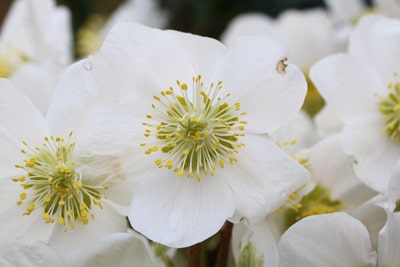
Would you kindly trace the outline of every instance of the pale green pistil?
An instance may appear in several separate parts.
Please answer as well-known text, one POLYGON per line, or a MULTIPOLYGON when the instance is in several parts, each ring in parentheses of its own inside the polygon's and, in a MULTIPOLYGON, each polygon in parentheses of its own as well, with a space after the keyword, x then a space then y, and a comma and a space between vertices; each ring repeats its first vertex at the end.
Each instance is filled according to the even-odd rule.
POLYGON ((393 87, 390 83, 388 87, 391 91, 388 96, 381 101, 379 106, 380 110, 383 115, 384 128, 383 126, 382 130, 386 132, 390 140, 397 142, 400 142, 400 84, 396 83, 393 87))
POLYGON ((89 215, 93 220, 94 214, 90 212, 93 204, 102 208, 101 200, 106 198, 102 192, 107 189, 107 185, 93 185, 85 184, 82 180, 82 175, 76 171, 73 159, 73 152, 75 143, 71 142, 71 132, 67 141, 62 138, 50 136, 44 138, 45 142, 42 147, 31 148, 26 142, 22 142, 26 148, 20 151, 29 158, 25 160, 23 165, 16 164, 15 166, 26 171, 26 176, 11 179, 15 182, 19 182, 22 187, 26 190, 20 194, 20 199, 16 204, 28 203, 25 211, 22 215, 30 215, 36 208, 43 208, 43 218, 46 223, 52 223, 56 221, 60 224, 64 226, 64 231, 67 231, 69 227, 75 228, 75 221, 88 225, 89 215))
POLYGON ((152 121, 142 123, 147 127, 144 136, 154 139, 149 143, 141 144, 148 147, 146 154, 161 152, 161 157, 154 162, 160 168, 164 167, 173 170, 179 177, 186 173, 188 177, 196 177, 199 181, 202 175, 213 175, 217 166, 223 168, 226 162, 233 164, 238 161, 234 154, 244 145, 239 142, 239 137, 244 135, 244 126, 247 122, 238 118, 246 113, 240 111, 240 103, 229 104, 225 99, 231 95, 229 93, 223 97, 219 97, 219 92, 222 88, 222 82, 218 82, 216 86, 212 83, 207 91, 203 91, 203 83, 200 75, 193 79, 193 92, 188 94, 188 86, 177 81, 181 93, 177 95, 172 87, 161 92, 161 96, 153 96, 158 103, 151 105, 156 114, 147 114, 147 118, 152 121))

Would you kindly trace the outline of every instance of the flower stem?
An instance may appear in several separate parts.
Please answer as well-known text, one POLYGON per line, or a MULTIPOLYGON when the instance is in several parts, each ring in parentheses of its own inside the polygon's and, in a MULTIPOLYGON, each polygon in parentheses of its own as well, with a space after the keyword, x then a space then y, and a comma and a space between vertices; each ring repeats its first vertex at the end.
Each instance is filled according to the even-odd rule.
POLYGON ((194 245, 193 245, 188 248, 188 256, 187 267, 200 267, 201 263, 201 259, 202 243, 198 243, 194 245))
POLYGON ((220 233, 220 240, 217 257, 215 267, 226 267, 227 263, 230 245, 233 226, 232 222, 226 221, 223 227, 221 228, 220 233))

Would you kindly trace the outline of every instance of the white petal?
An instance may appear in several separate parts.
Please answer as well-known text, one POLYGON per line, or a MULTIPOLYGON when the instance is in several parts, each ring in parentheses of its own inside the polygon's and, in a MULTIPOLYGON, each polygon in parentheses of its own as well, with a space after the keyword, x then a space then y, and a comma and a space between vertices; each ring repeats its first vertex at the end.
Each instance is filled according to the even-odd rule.
POLYGON ((56 89, 46 118, 53 134, 64 136, 71 131, 78 132, 86 125, 88 116, 90 111, 96 111, 107 103, 111 102, 116 99, 110 95, 103 95, 104 87, 103 79, 95 69, 100 69, 104 68, 100 61, 96 61, 96 65, 88 59, 84 59, 72 65, 65 71, 60 80, 56 89))
POLYGON ((46 267, 61 266, 67 266, 63 259, 54 251, 42 242, 38 241, 32 243, 9 243, 0 246, 0 266, 41 266, 46 267))
POLYGON ((321 58, 338 50, 337 44, 335 40, 334 24, 331 18, 325 10, 321 8, 315 8, 313 9, 299 10, 291 9, 287 10, 281 14, 278 18, 275 30, 275 36, 285 44, 288 48, 290 61, 297 65, 303 72, 308 71, 311 65, 321 58))
POLYGON ((309 161, 312 167, 314 176, 318 183, 329 189, 333 200, 339 200, 350 210, 358 206, 374 195, 377 194, 361 183, 362 182, 355 176, 353 166, 354 158, 344 153, 341 147, 340 140, 340 136, 337 134, 328 137, 322 140, 311 148, 309 149, 308 153, 309 161))
POLYGON ((316 114, 315 118, 314 116, 314 121, 316 129, 320 137, 322 138, 332 134, 339 133, 342 128, 343 124, 337 117, 337 116, 334 110, 331 105, 327 104, 316 114))
POLYGON ((255 257, 262 257, 264 262, 264 266, 275 267, 279 266, 279 259, 278 242, 280 234, 275 224, 275 222, 267 217, 266 219, 257 224, 249 226, 244 223, 235 224, 233 229, 232 236, 232 243, 233 253, 237 264, 241 252, 244 247, 250 242, 256 247, 257 252, 255 257))
POLYGON ((109 65, 113 72, 115 80, 119 79, 127 92, 134 91, 150 98, 154 95, 158 95, 161 91, 175 85, 177 80, 190 84, 193 77, 197 75, 191 60, 190 55, 186 53, 185 46, 177 39, 175 35, 169 32, 151 28, 135 23, 119 23, 112 28, 105 41, 101 49, 101 55, 109 65))
MULTIPOLYGON (((207 80, 211 77, 212 68, 220 59, 224 55, 227 50, 223 44, 216 40, 211 38, 194 35, 189 34, 177 31, 168 31, 168 33, 174 35, 177 39, 183 46, 185 50, 180 52, 185 52, 185 54, 188 54, 192 62, 195 73, 199 74, 207 80)), ((216 82, 215 80, 210 82, 216 82)))
POLYGON ((265 35, 273 33, 274 24, 274 20, 266 15, 259 13, 245 13, 234 17, 226 28, 225 32, 222 34, 221 39, 223 43, 229 46, 233 44, 235 40, 239 37, 249 35, 265 35))
POLYGON ((400 212, 394 212, 390 210, 386 210, 387 217, 387 221, 385 225, 379 233, 378 250, 378 267, 393 266, 400 266, 400 254, 398 253, 398 249, 400 246, 400 212))
POLYGON ((287 142, 295 141, 295 144, 284 147, 285 151, 290 154, 310 146, 314 144, 318 139, 316 131, 313 123, 311 119, 304 111, 299 111, 294 117, 281 127, 274 131, 271 135, 274 140, 279 144, 283 144, 287 142))
POLYGON ((237 40, 229 49, 226 55, 217 66, 213 76, 216 81, 222 80, 222 89, 232 93, 230 100, 240 102, 241 106, 241 110, 248 113, 245 118, 248 122, 247 128, 249 131, 258 133, 272 131, 287 121, 298 111, 303 103, 307 87, 305 79, 302 73, 296 66, 290 64, 285 68, 286 73, 279 73, 277 67, 278 63, 287 57, 287 52, 283 44, 272 38, 265 36, 260 36, 256 37, 243 37, 237 40))
POLYGON ((399 71, 400 67, 400 62, 395 59, 400 57, 400 49, 398 49, 400 45, 400 22, 396 19, 386 17, 379 15, 371 15, 367 16, 363 16, 362 18, 355 28, 351 36, 349 44, 349 53, 357 57, 362 61, 368 64, 375 69, 376 72, 379 73, 385 85, 394 81, 393 73, 399 71))
POLYGON ((389 182, 388 190, 387 195, 388 201, 395 203, 399 200, 400 200, 400 161, 397 162, 389 182))
POLYGON ((186 247, 202 241, 214 234, 221 228, 226 219, 233 215, 234 205, 232 193, 222 180, 217 177, 206 176, 199 182, 194 178, 179 177, 169 169, 158 169, 154 165, 154 169, 149 171, 143 175, 143 180, 138 184, 133 196, 129 218, 134 229, 142 233, 150 239, 171 247, 186 247))
POLYGON ((122 105, 109 105, 99 110, 98 110, 87 115, 87 119, 82 127, 76 141, 77 147, 80 146, 80 150, 87 151, 88 153, 118 156, 124 152, 131 151, 139 146, 139 144, 135 137, 138 135, 143 135, 145 129, 142 125, 134 124, 134 116, 126 106, 122 105))
POLYGON ((14 175, 20 172, 15 168, 15 164, 22 164, 23 154, 19 151, 23 148, 22 141, 26 141, 30 146, 37 146, 41 144, 43 139, 48 133, 47 126, 44 119, 40 113, 27 97, 21 94, 8 80, 0 79, 0 146, 2 150, 0 154, 0 168, 1 172, 0 176, 14 175))
POLYGON ((327 57, 317 62, 310 70, 310 77, 322 95, 328 103, 336 112, 338 116, 342 121, 347 122, 359 117, 366 117, 378 113, 378 100, 377 93, 387 93, 385 87, 376 72, 367 66, 363 65, 354 58, 348 55, 342 54, 336 54, 327 57))
POLYGON ((381 118, 378 116, 375 118, 354 121, 351 125, 344 127, 341 138, 343 148, 346 153, 354 156, 357 162, 354 166, 355 167, 356 175, 367 185, 378 192, 386 193, 392 172, 400 155, 400 145, 389 140, 385 132, 381 132, 381 118))
POLYGON ((334 16, 341 21, 347 23, 351 23, 356 17, 356 16, 360 14, 365 7, 363 1, 359 0, 350 0, 352 1, 344 0, 325 0, 324 2, 333 13, 334 16))
POLYGON ((56 74, 45 67, 40 65, 34 64, 23 64, 12 76, 12 80, 16 86, 18 88, 26 95, 28 96, 42 114, 46 115, 57 81, 56 74))
POLYGON ((135 267, 150 267, 163 266, 159 260, 155 258, 155 256, 145 238, 135 233, 131 232, 129 233, 118 233, 109 235, 96 242, 75 251, 68 256, 68 263, 72 266, 81 267, 92 266, 96 266, 135 267))
POLYGON ((378 234, 384 225, 386 221, 386 215, 384 210, 378 205, 387 200, 383 195, 377 195, 364 203, 357 208, 352 212, 352 215, 363 223, 367 228, 369 232, 373 247, 377 249, 378 239, 378 234))
POLYGON ((117 23, 124 22, 137 22, 151 27, 158 28, 165 28, 168 19, 166 10, 160 8, 157 1, 151 0, 137 0, 135 1, 126 1, 120 4, 117 9, 113 12, 111 16, 108 20, 106 25, 103 29, 103 32, 107 33, 112 26, 117 23))
POLYGON ((303 267, 310 266, 341 267, 344 266, 373 266, 375 255, 370 242, 368 232, 364 225, 346 213, 333 213, 321 215, 311 216, 301 220, 292 226, 283 234, 279 243, 280 255, 280 267, 293 266, 303 267))
POLYGON ((49 0, 39 1, 35 0, 29 1, 16 1, 14 2, 5 22, 4 28, 2 32, 2 40, 11 48, 32 60, 36 62, 53 61, 58 64, 65 64, 70 59, 71 49, 71 36, 69 20, 69 14, 66 9, 55 7, 55 1, 49 0))
POLYGON ((33 0, 31 5, 35 13, 33 14, 35 21, 37 21, 38 26, 43 28, 36 31, 40 33, 39 37, 41 38, 40 43, 37 47, 39 55, 38 56, 44 61, 49 64, 53 64, 54 68, 64 67, 71 63, 72 59, 72 38, 73 40, 71 17, 69 9, 61 6, 56 7, 54 1, 48 1, 49 6, 46 14, 43 14, 43 8, 42 6, 44 1, 36 0, 36 4, 33 0))
POLYGON ((222 175, 225 181, 231 188, 234 193, 236 209, 235 214, 230 220, 234 222, 240 221, 243 217, 247 218, 250 223, 255 223, 261 219, 266 215, 276 210, 287 199, 290 194, 296 190, 308 180, 309 176, 309 172, 276 146, 268 137, 260 135, 252 135, 248 134, 243 140, 245 147, 242 148, 237 155, 238 162, 233 165, 229 165, 222 169, 216 170, 216 175, 222 175))
MULTIPOLYGON (((119 214, 103 201, 103 209, 100 209, 96 206, 92 207, 90 213, 94 215, 94 219, 90 218, 88 224, 84 225, 79 222, 75 222, 75 228, 64 232, 64 226, 60 225, 55 222, 54 228, 49 239, 48 244, 58 252, 59 254, 64 256, 73 251, 94 242, 107 235, 114 233, 123 233, 127 231, 127 222, 125 217, 119 214)), ((41 219, 41 223, 45 224, 45 222, 41 219)))
POLYGON ((9 11, 2 27, 2 42, 7 44, 14 49, 22 52, 26 56, 30 58, 35 58, 35 45, 32 41, 34 37, 31 30, 30 32, 31 27, 27 27, 27 24, 30 25, 29 10, 27 1, 15 1, 11 7, 9 11))
POLYGON ((20 200, 19 194, 23 191, 20 186, 9 178, 9 179, 0 182, 0 193, 1 197, 0 206, 0 218, 6 218, 0 221, 0 244, 2 241, 13 242, 25 242, 30 243, 39 240, 46 242, 48 241, 50 234, 54 227, 54 224, 46 224, 42 217, 43 212, 38 207, 29 215, 22 215, 30 203, 26 202, 19 207, 16 202, 20 200))

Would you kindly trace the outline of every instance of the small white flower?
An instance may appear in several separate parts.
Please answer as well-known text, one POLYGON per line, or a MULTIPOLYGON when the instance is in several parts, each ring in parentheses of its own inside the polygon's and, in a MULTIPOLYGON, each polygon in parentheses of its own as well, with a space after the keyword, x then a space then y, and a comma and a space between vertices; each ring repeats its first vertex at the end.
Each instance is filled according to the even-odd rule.
MULTIPOLYGON (((59 109, 64 101, 68 102, 67 96, 53 102, 54 106, 49 112, 47 123, 29 100, 25 97, 8 81, 3 79, 0 83, 0 119, 2 123, 0 128, 1 160, 0 193, 2 197, 0 207, 0 216, 8 219, 0 221, 0 242, 10 242, 17 241, 30 243, 39 240, 45 242, 52 248, 65 253, 78 247, 94 241, 107 234, 126 231, 127 225, 123 205, 128 205, 131 197, 131 179, 127 179, 124 162, 124 146, 128 151, 131 149, 127 141, 111 141, 116 128, 111 124, 113 116, 119 116, 118 109, 112 108, 97 110, 95 115, 88 110, 84 98, 76 102, 74 107, 78 109, 80 103, 86 112, 74 117, 71 112, 67 119, 59 109), (84 115, 90 116, 88 121, 84 115)), ((61 82, 70 84, 68 79, 61 82)), ((80 70, 82 66, 78 64, 76 68, 80 70)), ((74 72, 74 66, 69 73, 74 72)))
POLYGON ((72 36, 69 11, 63 7, 56 6, 55 1, 51 0, 19 0, 13 2, 4 22, 0 36, 0 77, 12 79, 19 89, 23 91, 36 105, 43 115, 47 112, 51 97, 57 82, 60 74, 72 60, 72 36))
POLYGON ((115 24, 125 22, 133 22, 142 24, 148 26, 162 29, 166 27, 168 18, 168 14, 167 10, 161 8, 157 0, 126 0, 113 12, 107 20, 101 16, 97 15, 92 15, 78 32, 77 35, 77 53, 81 56, 85 56, 97 52, 100 48, 109 31, 115 24))
POLYGON ((309 68, 314 62, 322 57, 339 50, 335 38, 335 25, 327 12, 321 9, 312 9, 304 11, 289 10, 284 12, 275 20, 265 15, 261 14, 253 13, 241 15, 235 18, 228 26, 221 38, 224 43, 228 45, 240 36, 257 35, 272 35, 284 43, 288 48, 290 57, 290 61, 297 65, 306 73, 309 68))

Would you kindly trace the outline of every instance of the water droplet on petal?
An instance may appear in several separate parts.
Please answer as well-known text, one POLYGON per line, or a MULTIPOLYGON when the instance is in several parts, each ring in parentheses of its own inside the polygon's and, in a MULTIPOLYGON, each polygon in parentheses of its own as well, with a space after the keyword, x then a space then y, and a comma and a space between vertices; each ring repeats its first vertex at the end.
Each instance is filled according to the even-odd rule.
POLYGON ((92 70, 92 65, 90 61, 86 61, 84 64, 84 66, 85 70, 90 71, 92 70))

